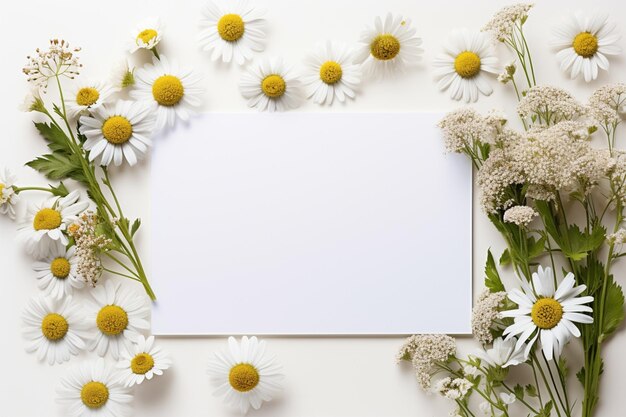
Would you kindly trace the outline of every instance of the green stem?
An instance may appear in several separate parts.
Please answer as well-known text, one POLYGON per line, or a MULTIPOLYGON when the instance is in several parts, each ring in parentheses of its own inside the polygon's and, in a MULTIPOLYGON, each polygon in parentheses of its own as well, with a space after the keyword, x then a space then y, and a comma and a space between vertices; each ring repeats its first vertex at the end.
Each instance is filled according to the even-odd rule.
MULTIPOLYGON (((558 416, 561 417, 562 415, 560 411, 557 403, 550 387, 550 385, 542 368, 538 361, 536 354, 533 352, 531 355, 533 362, 536 362, 536 364, 545 386, 551 399, 558 416)), ((538 390, 539 392, 539 387, 538 390)))
POLYGON ((39 191, 48 192, 56 195, 54 190, 50 188, 42 187, 19 187, 13 186, 13 191, 17 194, 18 194, 23 191, 39 191))
POLYGON ((132 276, 122 273, 121 272, 112 270, 105 267, 101 267, 104 268, 102 269, 110 273, 120 276, 136 281, 140 281, 140 280, 132 276))

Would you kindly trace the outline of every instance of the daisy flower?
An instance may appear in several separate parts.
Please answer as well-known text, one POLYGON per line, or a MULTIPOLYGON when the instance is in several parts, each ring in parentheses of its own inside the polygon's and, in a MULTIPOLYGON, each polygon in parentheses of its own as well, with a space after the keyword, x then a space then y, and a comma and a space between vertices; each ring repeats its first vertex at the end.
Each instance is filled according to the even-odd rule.
POLYGON ((622 50, 617 44, 621 36, 615 32, 615 24, 609 22, 607 14, 577 12, 564 21, 561 27, 555 28, 553 46, 558 49, 556 56, 562 71, 569 71, 571 78, 575 78, 582 73, 586 82, 594 80, 598 77, 598 69, 609 70, 609 63, 607 55, 618 55, 622 50))
POLYGON ((493 367, 497 367, 506 368, 510 366, 515 366, 525 362, 527 360, 528 354, 526 351, 527 346, 523 343, 518 347, 516 346, 517 342, 516 338, 504 340, 501 337, 494 339, 492 348, 478 351, 474 356, 480 359, 484 362, 493 367))
POLYGON ((225 401, 234 407, 238 408, 241 413, 246 414, 250 407, 258 410, 264 401, 270 401, 282 388, 283 375, 279 373, 282 367, 274 363, 274 359, 266 355, 266 341, 258 341, 256 337, 249 338, 244 335, 240 344, 232 337, 228 338, 229 349, 220 353, 215 353, 215 357, 209 362, 208 373, 212 381, 217 387, 214 393, 215 396, 225 395, 225 401))
POLYGON ((373 27, 368 27, 363 31, 359 43, 364 44, 357 50, 356 61, 362 64, 362 69, 365 75, 379 76, 395 70, 400 70, 420 60, 423 49, 419 46, 423 43, 421 38, 415 37, 416 29, 411 26, 411 20, 388 13, 384 21, 380 17, 376 17, 373 27))
POLYGON ((58 395, 58 401, 67 405, 67 417, 82 417, 86 416, 93 417, 99 416, 106 417, 124 417, 132 415, 132 409, 130 404, 132 400, 132 395, 130 391, 119 383, 113 368, 102 359, 98 358, 94 361, 82 363, 70 369, 68 375, 62 379, 57 391, 58 395))
POLYGON ((154 51, 154 48, 158 45, 162 38, 164 26, 159 18, 152 17, 146 19, 138 24, 131 33, 131 38, 128 49, 130 53, 133 53, 139 49, 145 49, 154 51))
POLYGON ((111 81, 114 86, 119 89, 124 89, 130 86, 134 85, 134 69, 131 69, 127 60, 123 59, 116 64, 113 68, 111 72, 111 81))
POLYGON ((133 341, 137 339, 141 331, 149 329, 148 317, 150 310, 143 296, 138 295, 131 291, 121 291, 119 283, 108 280, 101 286, 95 288, 91 293, 95 302, 91 312, 88 317, 89 322, 95 324, 98 331, 90 346, 90 350, 95 350, 99 356, 104 356, 109 350, 114 359, 118 360, 124 349, 131 350, 133 341))
POLYGON ((300 90, 301 86, 300 82, 295 76, 290 69, 286 68, 282 60, 277 59, 273 60, 263 60, 262 62, 252 65, 247 72, 243 76, 240 83, 240 90, 244 98, 248 99, 248 106, 256 108, 261 111, 283 111, 292 108, 298 107, 301 96, 300 90))
POLYGON ((14 191, 13 186, 15 185, 16 177, 6 166, 4 169, 0 170, 0 214, 7 215, 12 219, 16 218, 15 206, 19 198, 17 194, 14 191))
POLYGON ((94 110, 103 105, 116 90, 111 86, 104 82, 98 82, 88 82, 77 85, 70 92, 68 97, 65 101, 68 113, 70 117, 74 118, 84 114, 88 114, 89 110, 94 110))
POLYGON ((564 346, 572 337, 580 337, 580 332, 574 323, 588 324, 593 323, 593 317, 581 313, 592 313, 592 308, 583 304, 593 302, 593 296, 577 297, 587 289, 585 285, 576 286, 573 273, 568 273, 555 290, 555 277, 551 268, 539 266, 538 271, 532 275, 532 288, 526 281, 522 280, 522 290, 515 288, 508 294, 508 298, 519 306, 515 309, 501 312, 502 317, 514 317, 514 324, 506 328, 503 333, 507 340, 519 335, 516 345, 516 351, 529 339, 527 351, 539 337, 543 351, 548 361, 559 356, 564 346))
POLYGON ((120 380, 126 387, 131 387, 135 384, 140 384, 146 379, 150 380, 155 375, 162 375, 164 370, 170 368, 171 362, 167 354, 162 351, 159 347, 154 347, 154 336, 151 336, 146 339, 143 335, 139 335, 136 342, 130 351, 125 352, 121 355, 121 359, 116 366, 120 371, 120 380))
POLYGON ((79 351, 85 348, 86 325, 83 319, 83 315, 78 305, 73 305, 69 296, 60 301, 48 298, 34 298, 29 301, 23 313, 24 335, 27 340, 26 351, 30 353, 35 352, 39 360, 46 359, 49 364, 62 363, 70 360, 71 355, 77 355, 79 351))
POLYGON ((125 159, 131 167, 136 164, 138 160, 144 156, 151 144, 150 137, 153 127, 153 118, 151 112, 151 107, 143 103, 120 100, 112 106, 102 106, 95 109, 90 116, 80 116, 80 132, 88 138, 82 146, 90 152, 89 157, 91 161, 99 157, 101 165, 107 166, 113 162, 118 167, 125 159))
POLYGON ((90 203, 86 202, 78 202, 79 196, 79 191, 73 191, 65 197, 51 199, 37 206, 32 206, 28 209, 26 222, 21 225, 20 231, 25 240, 25 246, 28 253, 38 259, 47 258, 66 246, 69 242, 65 232, 68 226, 77 219, 77 215, 86 209, 90 203))
POLYGON ((481 32, 471 33, 465 30, 453 31, 444 48, 445 52, 437 57, 434 62, 435 70, 435 75, 438 80, 438 88, 442 91, 449 89, 451 97, 455 100, 460 100, 476 102, 480 93, 487 96, 494 92, 488 81, 485 73, 497 74, 499 72, 498 61, 488 35, 481 32))
POLYGON ((63 247, 55 248, 51 256, 42 261, 38 261, 33 264, 33 268, 36 272, 39 288, 43 291, 45 295, 56 299, 61 299, 71 295, 74 288, 82 288, 84 283, 80 278, 77 272, 78 264, 78 259, 75 255, 75 245, 67 250, 63 247))
POLYGON ((314 52, 305 61, 307 68, 303 78, 303 82, 308 88, 308 97, 312 97, 315 102, 319 104, 332 104, 335 97, 341 102, 344 102, 346 97, 355 98, 355 90, 360 82, 361 76, 360 66, 353 63, 353 51, 345 45, 329 42, 328 41, 325 45, 319 44, 314 52))
POLYGON ((203 10, 203 17, 200 22, 200 32, 198 36, 198 41, 203 51, 212 51, 211 58, 214 62, 221 57, 222 61, 227 63, 234 59, 240 65, 244 64, 246 60, 250 60, 255 52, 263 51, 265 38, 265 27, 264 10, 258 10, 247 0, 231 0, 224 2, 209 1, 203 10))
POLYGON ((186 121, 195 113, 194 109, 202 104, 202 96, 204 92, 202 85, 202 75, 190 69, 182 68, 175 62, 171 62, 163 55, 159 60, 154 56, 152 64, 148 64, 136 71, 134 88, 130 93, 131 97, 154 106, 156 119, 154 128, 157 132, 167 126, 173 127, 177 118, 186 121))

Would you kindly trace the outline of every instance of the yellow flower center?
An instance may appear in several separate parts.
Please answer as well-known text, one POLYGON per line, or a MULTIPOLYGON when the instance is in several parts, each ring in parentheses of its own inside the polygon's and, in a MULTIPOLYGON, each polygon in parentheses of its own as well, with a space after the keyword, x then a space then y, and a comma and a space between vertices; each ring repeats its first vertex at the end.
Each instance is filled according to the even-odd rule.
POLYGON ((122 144, 126 142, 131 138, 133 131, 132 125, 129 120, 122 116, 112 116, 105 121, 102 126, 102 132, 105 139, 112 144, 122 144))
POLYGON ((561 320, 563 313, 563 308, 559 302, 552 298, 539 298, 532 307, 531 318, 536 326, 542 329, 550 329, 555 327, 561 320))
POLYGON ((0 184, 0 199, 2 198, 4 189, 5 189, 5 184, 1 183, 0 184))
POLYGON ((466 78, 471 78, 475 76, 480 72, 481 66, 481 62, 480 58, 476 53, 469 51, 464 51, 457 55, 454 62, 454 66, 455 70, 461 77, 466 78))
POLYGON ((52 341, 56 341, 61 339, 67 334, 69 327, 67 320, 62 316, 58 314, 54 313, 50 313, 43 318, 41 325, 41 329, 42 333, 48 340, 52 341))
POLYGON ((76 101, 78 105, 85 106, 90 106, 97 102, 100 96, 99 92, 95 88, 91 87, 84 87, 79 90, 76 96, 76 101))
POLYGON ((370 46, 371 55, 375 58, 379 60, 390 60, 396 57, 400 50, 401 45, 397 38, 392 35, 388 34, 383 34, 376 37, 373 41, 370 46))
POLYGON ((154 358, 150 354, 146 353, 140 353, 133 358, 131 362, 131 369, 133 373, 138 374, 145 374, 149 371, 154 367, 154 358))
POLYGON ((261 88, 265 95, 272 98, 276 98, 280 97, 285 93, 286 89, 286 84, 283 78, 279 75, 274 74, 268 76, 264 78, 261 84, 261 88))
POLYGON ((217 27, 218 32, 221 38, 226 41, 233 42, 239 40, 243 36, 245 29, 245 25, 240 15, 234 14, 227 14, 222 16, 218 22, 217 27))
POLYGON ((69 262, 65 257, 60 257, 53 260, 50 265, 50 271, 52 272, 53 276, 59 279, 63 279, 67 278, 70 272, 71 267, 69 262))
POLYGON ((140 41, 145 44, 149 43, 152 39, 156 38, 158 35, 157 31, 153 29, 145 29, 139 33, 136 38, 138 42, 140 41))
POLYGON ((576 35, 572 43, 573 48, 577 54, 585 58, 588 58, 592 56, 597 52, 598 48, 598 41, 597 37, 592 34, 588 32, 582 32, 576 35))
POLYGON ((116 336, 123 332, 127 327, 129 322, 127 313, 120 307, 116 305, 107 305, 100 310, 97 316, 96 321, 98 328, 105 334, 111 336, 116 336))
POLYGON ((247 392, 252 390, 258 385, 260 378, 258 371, 254 366, 246 363, 238 364, 231 368, 229 375, 229 382, 233 389, 239 392, 247 392))
POLYGON ((100 382, 92 381, 87 383, 82 387, 81 392, 81 399, 84 405, 92 409, 97 409, 105 405, 108 400, 109 396, 109 391, 107 386, 100 382))
POLYGON ((33 221, 33 226, 35 230, 50 230, 58 228, 62 222, 62 218, 60 213, 56 210, 49 208, 44 208, 37 212, 33 221))
POLYGON ((178 77, 170 75, 163 75, 155 80, 152 87, 153 98, 161 105, 166 106, 172 106, 178 104, 184 95, 184 88, 182 82, 178 77))
POLYGON ((334 84, 340 81, 343 73, 341 65, 336 62, 332 61, 326 61, 320 68, 320 77, 323 82, 327 84, 334 84))

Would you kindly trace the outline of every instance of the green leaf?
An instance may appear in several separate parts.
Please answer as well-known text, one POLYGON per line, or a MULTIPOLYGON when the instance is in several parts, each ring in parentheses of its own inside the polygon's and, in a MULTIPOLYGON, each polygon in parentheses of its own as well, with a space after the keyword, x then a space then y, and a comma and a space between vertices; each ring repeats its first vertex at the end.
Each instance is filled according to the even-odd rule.
POLYGON ((76 157, 54 153, 41 156, 25 164, 43 174, 48 178, 52 180, 62 180, 68 178, 84 183, 88 181, 84 176, 81 165, 76 159, 76 157))
POLYGON ((504 285, 503 285, 498 271, 492 254, 489 249, 485 269, 485 286, 492 292, 496 292, 505 291, 504 285))
POLYGON ((131 229, 131 237, 134 237, 135 234, 139 228, 141 224, 141 219, 137 218, 133 223, 131 229))
POLYGON ((613 276, 608 276, 609 281, 606 290, 604 310, 604 317, 602 325, 602 332, 600 337, 600 341, 604 340, 614 332, 615 332, 624 319, 624 295, 621 287, 615 283, 613 276))
POLYGON ((69 193, 69 191, 65 186, 63 182, 60 182, 58 186, 54 186, 50 184, 49 184, 52 194, 56 196, 63 197, 67 196, 69 193))
POLYGON ((545 249, 546 238, 543 236, 537 240, 532 236, 527 239, 528 256, 528 260, 533 259, 543 254, 545 249))
POLYGON ((579 261, 585 258, 589 252, 598 249, 603 243, 605 239, 606 229, 600 225, 595 225, 590 234, 582 232, 577 225, 570 225, 567 231, 567 240, 560 245, 564 255, 574 261, 579 261))
POLYGON ((566 380, 568 375, 569 371, 569 370, 565 356, 560 356, 557 365, 561 373, 566 380))
POLYGON ((538 397, 537 391, 536 387, 530 384, 527 384, 524 389, 527 395, 534 398, 538 397))
POLYGON ((66 134, 55 125, 51 124, 43 123, 35 123, 35 126, 41 135, 47 142, 48 147, 50 148, 52 152, 59 152, 70 155, 72 154, 72 150, 69 144, 69 139, 66 134))
POLYGON ((576 376, 579 382, 584 386, 585 384, 585 377, 586 371, 584 365, 576 374, 576 376))
POLYGON ((499 260, 499 264, 502 266, 505 266, 510 264, 511 262, 511 258, 510 253, 508 249, 505 249, 502 254, 499 260))
POLYGON ((519 384, 518 384, 514 386, 513 390, 515 394, 518 399, 524 399, 524 388, 519 384))
POLYGON ((552 409, 553 407, 553 403, 554 402, 550 401, 545 404, 545 405, 539 412, 535 417, 550 417, 551 415, 552 409))

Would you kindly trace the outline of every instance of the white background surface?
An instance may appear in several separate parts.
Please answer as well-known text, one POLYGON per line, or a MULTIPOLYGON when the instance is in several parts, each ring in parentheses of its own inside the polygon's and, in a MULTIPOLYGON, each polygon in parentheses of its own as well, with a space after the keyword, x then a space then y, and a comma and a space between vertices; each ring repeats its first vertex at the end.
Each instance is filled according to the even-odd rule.
POLYGON ((152 182, 166 189, 185 188, 176 199, 179 206, 196 207, 203 219, 192 227, 181 227, 180 222, 172 222, 169 193, 152 193, 152 222, 160 226, 152 229, 152 281, 158 300, 153 309, 152 326, 153 334, 186 335, 272 334, 277 335, 373 335, 441 332, 470 334, 471 292, 471 222, 472 188, 471 161, 460 155, 442 153, 440 129, 436 126, 443 113, 282 113, 278 114, 208 113, 156 139, 152 153, 152 182), (449 293, 450 314, 433 317, 429 314, 440 302, 430 294, 446 292, 453 286, 459 290, 449 293), (438 205, 424 204, 424 196, 443 202, 438 205), (225 310, 230 313, 219 320, 205 320, 222 314, 225 310), (437 181, 421 181, 426 176, 437 176, 437 181), (194 148, 194 153, 181 149, 180 144, 194 148), (455 253, 455 262, 448 262, 449 253, 455 253))
MULTIPOLYGON (((33 0, 6 3, 0 16, 0 35, 3 42, 0 78, 2 83, 0 161, 17 170, 21 180, 43 184, 43 180, 31 170, 19 166, 44 151, 44 144, 31 127, 31 117, 15 110, 27 88, 20 72, 27 54, 37 47, 43 47, 50 36, 62 36, 84 47, 82 58, 87 76, 106 77, 113 62, 122 56, 129 29, 145 15, 160 15, 169 25, 162 51, 208 74, 206 111, 246 111, 246 106, 237 89, 240 68, 213 64, 196 49, 195 36, 201 0, 174 2, 170 0, 87 2, 75 0, 55 2, 33 0)), ((315 42, 330 39, 355 42, 364 26, 376 16, 391 10, 412 18, 423 38, 426 51, 424 62, 410 73, 380 82, 368 82, 355 102, 334 107, 332 111, 382 111, 449 110, 459 105, 435 89, 430 64, 447 32, 460 26, 478 30, 505 1, 463 1, 355 0, 345 1, 315 0, 266 0, 270 29, 266 56, 280 55, 297 64, 315 42)), ((278 417, 410 416, 445 417, 452 406, 441 399, 421 393, 408 367, 394 365, 394 355, 403 338, 346 338, 269 338, 270 348, 283 364, 287 387, 281 399, 250 415, 278 417)), ((70 364, 48 367, 23 351, 20 314, 27 299, 38 292, 29 260, 15 242, 15 226, 3 217, 0 221, 0 315, 3 327, 0 337, 0 415, 10 417, 36 417, 64 415, 55 403, 55 386, 70 364)), ((231 416, 218 399, 213 398, 204 369, 209 354, 224 344, 223 338, 168 338, 160 341, 172 354, 176 366, 169 373, 136 391, 136 416, 164 417, 231 416)), ((611 12, 613 20, 623 23, 626 18, 624 1, 543 0, 535 7, 527 26, 540 83, 556 83, 573 91, 583 101, 595 88, 608 81, 625 81, 626 57, 611 60, 611 74, 602 73, 597 81, 587 86, 581 80, 571 81, 561 74, 549 46, 550 30, 567 11, 596 7, 611 12)), ((150 191, 173 193, 172 209, 180 221, 193 220, 194 213, 175 206, 175 190, 163 190, 148 181, 149 166, 145 164, 135 169, 117 171, 114 177, 129 214, 143 217, 144 224, 139 243, 146 255, 150 226, 149 209, 150 191)), ((626 370, 623 354, 626 343, 626 332, 621 332, 606 345, 606 365, 598 417, 617 417, 623 415, 623 376, 626 370)), ((482 287, 482 266, 489 246, 499 253, 503 244, 475 202, 474 229, 474 286, 478 293, 482 287)), ((477 107, 486 110, 496 106, 514 115, 512 93, 493 82, 496 92, 489 98, 481 98, 477 107)), ((447 315, 446 294, 431 294, 442 301, 432 315, 447 315)), ((470 338, 459 341, 460 351, 467 352, 477 347, 470 338)), ((616 276, 621 285, 626 284, 623 263, 616 276)), ((308 102, 300 111, 319 111, 320 107, 308 102)), ((575 343, 568 349, 580 352, 575 343)), ((503 50, 503 62, 509 59, 503 50)), ((626 50, 626 39, 620 45, 626 50)))

